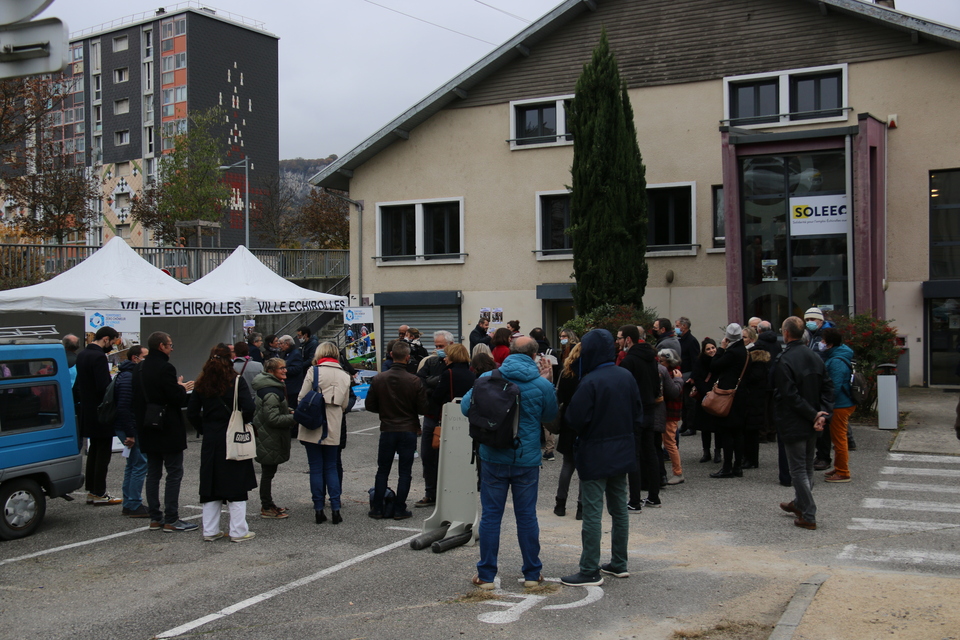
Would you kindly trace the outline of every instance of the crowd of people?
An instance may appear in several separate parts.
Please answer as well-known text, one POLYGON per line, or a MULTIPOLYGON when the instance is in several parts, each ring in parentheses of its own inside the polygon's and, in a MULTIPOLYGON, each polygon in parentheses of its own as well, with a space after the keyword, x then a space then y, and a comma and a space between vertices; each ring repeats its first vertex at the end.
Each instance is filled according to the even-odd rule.
MULTIPOLYGON (((581 337, 568 327, 560 330, 555 350, 540 327, 524 335, 517 320, 492 332, 483 319, 469 335, 469 349, 446 330, 433 333, 433 353, 424 348, 418 329, 404 325, 386 348, 383 371, 372 378, 365 405, 381 421, 376 473, 368 517, 402 520, 413 516, 407 504, 419 447, 425 493, 413 507, 435 506, 438 490, 439 428, 443 406, 458 397, 467 416, 476 379, 495 373, 520 388, 519 422, 513 449, 476 446, 481 507, 480 557, 473 583, 487 590, 495 585, 502 518, 508 494, 512 494, 526 586, 542 582, 536 507, 541 468, 561 456, 554 515, 566 517, 573 477, 578 476, 575 519, 583 521, 583 549, 578 572, 562 578, 567 585, 602 584, 602 574, 628 577, 626 546, 630 513, 663 506, 660 490, 689 481, 693 471, 684 468, 678 451, 684 437, 700 436, 703 464, 717 464, 703 478, 734 479, 759 466, 761 444, 777 442, 780 484, 794 487, 794 499, 779 506, 796 516, 794 525, 815 530, 817 521, 812 489, 815 471, 823 471, 826 482, 850 482, 849 451, 856 447, 847 430, 855 406, 850 393, 853 352, 816 307, 779 325, 757 318, 728 325, 720 341, 694 338, 689 318, 657 318, 649 328, 626 324, 613 333, 598 328, 581 337), (604 500, 613 519, 611 561, 600 564, 600 521, 604 500), (394 460, 398 461, 396 492, 387 488, 394 460), (728 398, 724 408, 714 405, 717 398, 728 398)), ((122 504, 123 516, 150 519, 150 530, 182 533, 199 527, 180 518, 178 506, 187 431, 181 408, 202 438, 199 474, 203 540, 247 541, 255 536, 246 523, 247 494, 259 486, 262 519, 287 519, 291 512, 276 503, 271 489, 279 466, 289 460, 294 439, 305 448, 316 523, 340 524, 346 415, 355 400, 350 384, 355 372, 335 343, 318 343, 308 327, 300 327, 297 337, 253 334, 242 342, 214 346, 196 382, 184 382, 169 360, 174 340, 162 331, 149 336, 145 347, 131 347, 116 379, 116 423, 101 425, 96 411, 111 380, 105 353, 119 336, 106 327, 76 357, 75 395, 82 434, 88 438, 87 502, 95 505, 122 504), (259 484, 253 460, 227 460, 225 434, 233 411, 255 425, 259 484), (328 429, 312 431, 296 423, 292 410, 312 389, 323 392, 328 429), (117 435, 128 450, 121 499, 105 491, 112 436, 117 435), (230 515, 227 535, 221 529, 220 516, 224 503, 230 515)))

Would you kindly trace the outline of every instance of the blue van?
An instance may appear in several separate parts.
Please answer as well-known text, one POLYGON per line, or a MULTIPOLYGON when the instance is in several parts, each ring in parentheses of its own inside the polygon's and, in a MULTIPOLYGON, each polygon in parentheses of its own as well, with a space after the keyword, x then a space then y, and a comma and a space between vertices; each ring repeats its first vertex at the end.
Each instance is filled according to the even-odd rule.
POLYGON ((16 539, 32 534, 43 520, 46 508, 46 498, 65 497, 83 485, 81 447, 65 350, 59 340, 37 337, 41 335, 57 335, 54 327, 31 327, 27 328, 0 328, 0 505, 2 512, 0 519, 0 539, 16 539))

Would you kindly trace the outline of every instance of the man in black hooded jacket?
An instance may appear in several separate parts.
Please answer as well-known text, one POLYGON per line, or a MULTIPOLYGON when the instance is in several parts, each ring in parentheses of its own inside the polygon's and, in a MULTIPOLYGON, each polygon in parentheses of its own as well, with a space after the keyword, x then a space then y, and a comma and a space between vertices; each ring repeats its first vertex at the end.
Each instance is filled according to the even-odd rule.
POLYGON ((629 474, 629 495, 628 510, 639 513, 644 503, 655 507, 660 506, 659 492, 660 486, 660 477, 654 437, 654 408, 660 395, 660 380, 654 348, 648 343, 643 341, 639 326, 627 325, 619 328, 617 337, 622 339, 626 354, 619 366, 624 368, 632 374, 638 387, 644 412, 642 427, 638 427, 634 433, 636 452, 639 468, 629 474), (641 496, 641 487, 645 482, 648 492, 648 499, 644 501, 641 496))

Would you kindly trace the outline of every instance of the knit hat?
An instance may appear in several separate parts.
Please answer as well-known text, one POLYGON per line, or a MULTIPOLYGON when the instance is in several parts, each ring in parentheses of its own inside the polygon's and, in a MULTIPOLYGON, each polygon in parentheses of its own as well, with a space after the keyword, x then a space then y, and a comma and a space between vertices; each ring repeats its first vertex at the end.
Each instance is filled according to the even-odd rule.
POLYGON ((804 320, 812 319, 824 321, 824 317, 822 312, 819 308, 815 307, 811 307, 805 312, 804 316, 804 320))
POLYGON ((725 338, 731 343, 738 341, 742 339, 742 329, 740 325, 736 323, 731 323, 726 327, 725 334, 725 338))

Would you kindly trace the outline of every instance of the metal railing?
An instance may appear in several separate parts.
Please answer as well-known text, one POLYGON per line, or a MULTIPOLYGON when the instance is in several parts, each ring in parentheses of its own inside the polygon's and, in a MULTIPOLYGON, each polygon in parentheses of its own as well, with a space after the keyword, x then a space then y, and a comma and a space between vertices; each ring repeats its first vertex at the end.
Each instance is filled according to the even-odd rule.
MULTIPOLYGON (((78 264, 101 247, 80 245, 38 245, 0 244, 0 280, 22 279, 37 282, 50 278, 78 264)), ((252 253, 268 267, 282 277, 292 280, 317 279, 343 279, 349 277, 349 252, 345 250, 315 250, 251 249, 252 253)), ((229 248, 133 247, 141 256, 155 267, 166 270, 180 281, 189 283, 202 277, 217 267, 234 251, 229 248)))

